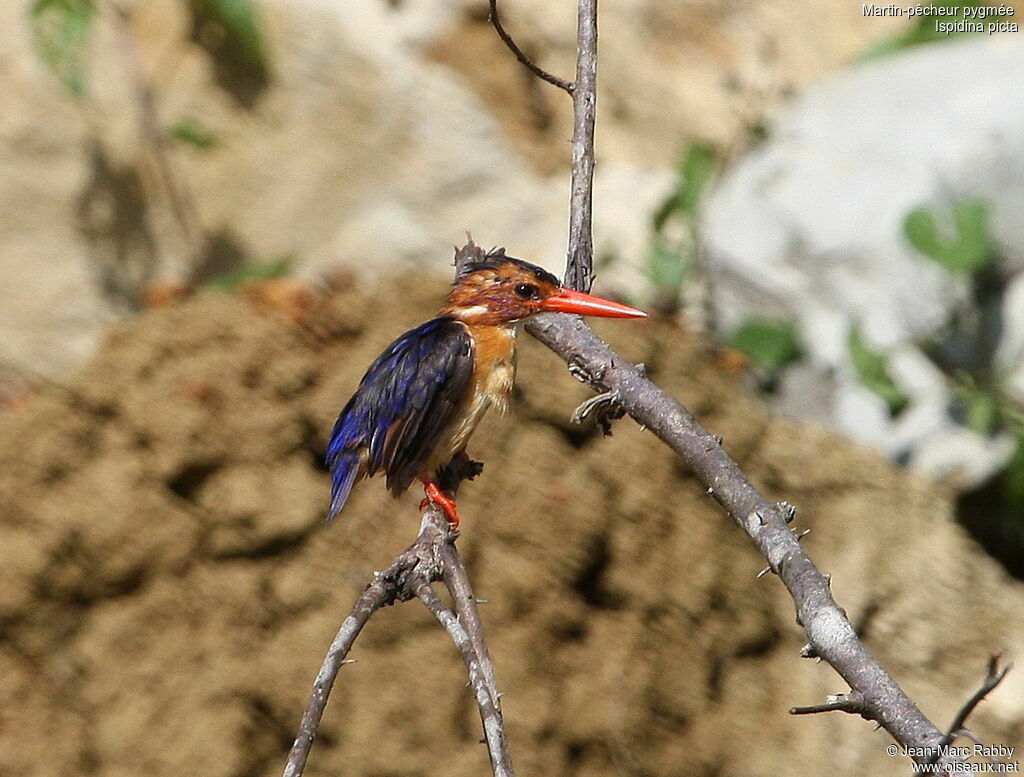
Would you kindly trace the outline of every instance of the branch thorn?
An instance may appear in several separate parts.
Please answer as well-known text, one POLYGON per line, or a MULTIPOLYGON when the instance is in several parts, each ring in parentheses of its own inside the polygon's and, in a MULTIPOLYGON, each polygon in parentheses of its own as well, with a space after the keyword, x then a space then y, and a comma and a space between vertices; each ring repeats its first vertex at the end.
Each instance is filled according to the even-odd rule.
POLYGON ((783 516, 784 519, 787 524, 791 523, 795 519, 796 513, 796 507, 784 500, 776 503, 777 508, 783 516))
POLYGON ((827 696, 824 704, 801 707, 794 707, 789 710, 790 714, 797 715, 814 714, 833 711, 841 711, 849 713, 862 715, 866 712, 866 708, 863 694, 858 691, 851 691, 847 693, 827 696))

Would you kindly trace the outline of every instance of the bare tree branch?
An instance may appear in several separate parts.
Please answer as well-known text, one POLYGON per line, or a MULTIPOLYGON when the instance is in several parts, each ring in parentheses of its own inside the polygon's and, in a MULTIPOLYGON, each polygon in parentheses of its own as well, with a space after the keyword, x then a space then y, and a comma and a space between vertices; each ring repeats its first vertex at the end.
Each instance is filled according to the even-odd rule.
MULTIPOLYGON (((377 573, 342 624, 327 653, 316 679, 283 773, 283 777, 301 777, 336 678, 360 632, 373 614, 383 607, 418 597, 434 614, 449 633, 464 660, 479 709, 495 777, 514 777, 493 668, 486 646, 474 596, 463 564, 454 544, 457 534, 452 532, 445 514, 433 504, 424 510, 419 534, 414 542, 393 560, 386 570, 377 573), (459 613, 458 618, 437 596, 430 584, 443 578, 459 613)), ((449 475, 460 480, 468 472, 476 471, 474 462, 461 462, 449 475)))
POLYGON ((935 752, 944 735, 914 704, 857 637, 843 610, 835 603, 826 577, 820 573, 787 525, 787 513, 759 493, 725 451, 720 440, 708 432, 681 405, 610 348, 580 318, 551 314, 533 317, 526 330, 572 365, 576 373, 589 375, 591 387, 600 392, 617 392, 620 404, 633 419, 657 435, 686 462, 733 519, 747 533, 794 598, 799 623, 804 627, 812 653, 828 662, 864 698, 864 716, 879 722, 901 746, 935 752))
POLYGON ((489 0, 490 11, 489 18, 499 37, 512 52, 521 63, 539 78, 571 94, 575 91, 575 85, 544 70, 534 63, 518 45, 506 31, 500 21, 497 8, 497 0, 489 0))

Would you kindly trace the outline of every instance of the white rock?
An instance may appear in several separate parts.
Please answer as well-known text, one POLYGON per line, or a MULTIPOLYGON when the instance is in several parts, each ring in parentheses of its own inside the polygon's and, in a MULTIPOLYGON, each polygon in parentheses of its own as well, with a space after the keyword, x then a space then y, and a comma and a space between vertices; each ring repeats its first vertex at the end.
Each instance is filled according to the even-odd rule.
MULTIPOLYGON (((854 437, 874 441, 932 471, 944 469, 948 456, 937 452, 938 439, 957 451, 965 476, 976 482, 1000 467, 1007 452, 1002 444, 991 445, 984 457, 976 450, 984 441, 961 434, 945 412, 951 398, 948 381, 913 344, 941 327, 966 289, 965 279, 952 279, 938 263, 919 255, 904 238, 903 223, 909 211, 925 205, 944 212, 961 199, 980 197, 990 204, 990 229, 1008 273, 1024 270, 1024 96, 1024 40, 1006 34, 922 47, 838 74, 809 89, 775 123, 770 140, 733 167, 711 199, 703 218, 718 319, 728 333, 750 315, 795 317, 811 363, 819 369, 822 392, 839 380, 832 398, 835 423, 854 437), (892 420, 884 404, 864 398, 849 363, 848 335, 855 324, 868 344, 890 355, 889 373, 913 403, 903 417, 892 420)), ((1004 372, 1015 375, 1024 360, 1024 283, 1017 278, 1005 303, 1006 334, 997 361, 1004 372)))

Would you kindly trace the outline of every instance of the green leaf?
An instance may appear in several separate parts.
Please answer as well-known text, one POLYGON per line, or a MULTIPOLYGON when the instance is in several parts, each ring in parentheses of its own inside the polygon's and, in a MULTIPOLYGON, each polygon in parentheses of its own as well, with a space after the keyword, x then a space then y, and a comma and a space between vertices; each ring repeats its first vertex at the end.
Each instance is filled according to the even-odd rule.
POLYGON ((907 397, 892 380, 887 367, 887 356, 873 349, 865 342, 860 333, 859 328, 855 326, 851 329, 848 341, 848 347, 852 364, 862 384, 884 400, 889 407, 890 413, 894 416, 904 409, 909 401, 907 397))
POLYGON ((263 37, 254 7, 250 0, 190 0, 193 8, 198 17, 206 21, 215 23, 222 28, 224 35, 224 43, 233 51, 242 55, 252 66, 262 69, 267 68, 267 62, 263 37))
POLYGON ((668 197, 662 204, 655 213, 653 217, 653 226, 656 233, 661 231, 673 215, 681 210, 679 193, 677 191, 668 197))
POLYGON ((979 390, 965 398, 965 420, 968 427, 982 435, 990 436, 995 429, 1000 416, 998 400, 993 394, 979 390))
POLYGON ((652 246, 649 258, 649 275, 652 285, 659 289, 678 290, 682 285, 685 279, 687 268, 687 262, 685 257, 679 249, 660 237, 656 237, 652 246))
POLYGON ((29 8, 30 25, 34 44, 40 56, 75 97, 82 97, 86 93, 84 49, 95 15, 95 10, 92 0, 35 0, 29 8))
POLYGON ((717 155, 710 146, 690 142, 684 151, 678 168, 679 178, 676 188, 655 213, 653 221, 655 230, 659 232, 674 215, 681 214, 692 218, 696 217, 701 200, 714 173, 717 162, 717 155))
POLYGON ((208 149, 215 145, 215 136, 203 122, 194 116, 184 116, 177 121, 168 128, 168 133, 171 138, 203 150, 208 149))
POLYGON ((983 269, 994 260, 988 229, 988 207, 986 202, 977 199, 958 202, 953 207, 952 218, 954 233, 950 238, 942 234, 935 214, 927 208, 919 208, 910 212, 904 220, 904 233, 911 244, 917 251, 941 264, 952 274, 971 274, 983 269))
POLYGON ((262 281, 289 276, 294 264, 294 257, 290 254, 268 261, 247 262, 233 270, 213 278, 201 285, 204 288, 225 292, 231 292, 248 282, 262 281))
POLYGON ((1004 472, 1003 483, 1005 500, 1019 512, 1024 512, 1024 430, 1018 430, 1016 447, 1014 453, 1010 459, 1004 472))
POLYGON ((796 325, 792 322, 779 319, 763 318, 752 318, 745 321, 733 335, 730 346, 745 354, 755 365, 774 373, 801 356, 801 350, 797 338, 796 325))
POLYGON ((687 214, 696 215, 701 201, 714 172, 717 161, 717 157, 713 149, 708 146, 700 144, 690 144, 685 153, 682 168, 684 185, 680 192, 680 206, 687 214))

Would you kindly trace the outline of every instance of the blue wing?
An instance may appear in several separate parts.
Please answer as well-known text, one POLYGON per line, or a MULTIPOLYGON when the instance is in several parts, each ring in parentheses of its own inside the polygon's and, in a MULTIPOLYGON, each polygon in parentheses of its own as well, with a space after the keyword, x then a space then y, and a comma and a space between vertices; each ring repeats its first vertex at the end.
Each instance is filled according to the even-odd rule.
POLYGON ((388 487, 395 495, 405 490, 422 469, 465 394, 473 371, 473 344, 465 325, 451 318, 442 317, 433 319, 407 332, 392 343, 369 368, 356 392, 343 409, 335 424, 328 444, 326 460, 332 474, 332 493, 328 522, 340 512, 363 465, 368 476, 384 469, 388 487))

